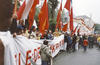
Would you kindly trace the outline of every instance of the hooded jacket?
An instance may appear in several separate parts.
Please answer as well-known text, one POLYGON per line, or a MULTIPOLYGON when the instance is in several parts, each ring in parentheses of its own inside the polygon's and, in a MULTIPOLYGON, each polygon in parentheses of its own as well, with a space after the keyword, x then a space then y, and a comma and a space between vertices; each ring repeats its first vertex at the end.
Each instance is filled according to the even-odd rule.
POLYGON ((49 47, 46 45, 42 44, 40 51, 40 53, 42 61, 49 61, 51 56, 51 52, 49 47))

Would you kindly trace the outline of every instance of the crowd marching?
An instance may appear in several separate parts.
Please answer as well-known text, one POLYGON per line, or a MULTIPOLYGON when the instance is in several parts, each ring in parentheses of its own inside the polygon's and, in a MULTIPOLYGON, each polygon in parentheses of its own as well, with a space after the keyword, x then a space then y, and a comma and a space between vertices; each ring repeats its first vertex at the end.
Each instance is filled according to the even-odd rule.
POLYGON ((74 52, 80 49, 81 48, 83 48, 85 52, 87 49, 87 47, 92 48, 95 46, 99 48, 100 48, 100 36, 98 35, 90 34, 92 35, 84 35, 86 34, 82 35, 78 35, 74 34, 75 35, 71 35, 67 33, 65 35, 65 42, 67 42, 67 49, 66 47, 67 52, 69 52, 73 51, 74 52))
POLYGON ((53 58, 51 56, 51 52, 49 51, 50 49, 48 45, 48 41, 46 40, 53 40, 55 36, 56 37, 57 37, 63 34, 64 36, 64 42, 66 45, 66 51, 69 53, 74 52, 80 49, 81 48, 83 48, 85 52, 87 49, 87 47, 92 48, 94 47, 94 45, 99 48, 100 48, 100 36, 91 34, 92 35, 87 35, 83 34, 85 35, 80 35, 79 32, 76 36, 76 34, 73 34, 65 32, 59 32, 57 28, 54 33, 50 30, 48 31, 49 30, 45 30, 44 34, 42 34, 38 31, 40 30, 36 30, 35 26, 31 26, 33 27, 29 30, 28 30, 27 26, 23 20, 21 20, 18 22, 17 23, 16 17, 17 16, 15 16, 12 21, 12 26, 11 24, 10 30, 13 35, 13 37, 16 37, 16 35, 22 35, 30 39, 37 39, 35 40, 45 39, 45 40, 41 46, 40 54, 42 59, 42 65, 48 65, 48 63, 51 64, 47 61, 50 61, 50 58, 53 58))
MULTIPOLYGON (((1 5, 2 5, 4 6, 0 6, 1 11, 0 12, 1 15, 0 16, 1 17, 0 20, 0 31, 7 31, 9 27, 9 29, 14 38, 16 38, 17 35, 21 35, 27 37, 29 39, 41 40, 41 39, 45 40, 43 41, 43 45, 42 43, 40 49, 40 54, 42 61, 42 65, 52 65, 52 58, 51 53, 52 53, 50 48, 48 40, 52 40, 56 37, 59 37, 60 35, 64 35, 64 43, 66 47, 65 52, 70 53, 77 51, 82 48, 85 53, 87 50, 87 48, 91 48, 96 47, 100 48, 100 35, 91 34, 89 35, 80 35, 79 33, 77 34, 72 34, 73 32, 70 33, 66 31, 67 32, 59 31, 57 28, 54 33, 52 30, 45 30, 44 33, 41 33, 37 28, 36 30, 35 26, 32 26, 30 30, 29 27, 29 25, 28 20, 23 20, 22 21, 21 16, 19 20, 16 14, 15 16, 14 13, 16 10, 17 6, 16 3, 17 5, 17 0, 16 0, 14 12, 13 11, 12 13, 13 8, 12 1, 10 0, 0 0, 1 5), (10 21, 12 14, 13 13, 12 22, 10 21), (10 24, 11 22, 11 26, 10 24)), ((40 19, 45 19, 41 21, 44 21, 41 23, 46 25, 46 22, 43 22, 49 19, 48 18, 47 15, 43 16, 45 15, 43 14, 48 14, 47 10, 44 9, 48 9, 48 7, 46 1, 47 0, 45 0, 44 5, 44 6, 40 9, 44 11, 39 11, 44 13, 40 14, 42 13, 39 14, 40 18, 39 16, 40 19)), ((66 4, 64 8, 65 8, 70 12, 71 12, 69 15, 71 16, 69 17, 71 21, 69 22, 72 22, 70 26, 73 28, 73 9, 71 5, 68 5, 73 1, 69 0, 67 4, 67 1, 66 4), (69 6, 68 8, 67 5, 69 6)), ((27 12, 26 13, 27 8, 29 9, 31 8, 31 6, 28 8, 29 5, 31 5, 33 4, 30 4, 30 2, 32 3, 33 0, 24 0, 26 1, 23 3, 23 7, 21 7, 24 13, 25 14, 30 12, 27 12), (28 4, 26 3, 29 2, 28 4), (26 10, 23 10, 24 9, 26 10)), ((1 60, 4 62, 5 62, 2 57, 4 56, 4 54, 2 50, 1 49, 4 46, 2 45, 1 44, 1 40, 0 38, 0 52, 2 52, 2 54, 0 54, 0 60, 1 60)), ((60 23, 59 23, 61 16, 60 17, 62 9, 61 7, 58 13, 57 19, 58 21, 57 20, 58 24, 57 25, 58 27, 60 23)), ((38 0, 35 0, 33 1, 36 1, 34 7, 32 7, 34 9, 33 13, 32 11, 31 13, 35 14, 34 13, 35 9, 38 0)), ((24 16, 21 10, 21 14, 19 11, 19 14, 24 16)), ((6 64, 10 64, 11 65, 10 63, 4 63, 6 65, 6 64)), ((8 58, 6 61, 9 62, 8 58)), ((12 63, 13 63, 12 59, 11 62, 12 63)), ((31 15, 34 16, 30 18, 32 18, 35 16, 31 15)), ((8 44, 7 48, 9 46, 8 44)), ((9 56, 8 53, 7 56, 9 56)), ((1 63, 1 61, 0 61, 0 65, 1 63)), ((61 6, 62 8, 62 3, 61 6)), ((10 53, 9 50, 8 52, 10 53)), ((3 65, 3 62, 2 64, 3 65)))

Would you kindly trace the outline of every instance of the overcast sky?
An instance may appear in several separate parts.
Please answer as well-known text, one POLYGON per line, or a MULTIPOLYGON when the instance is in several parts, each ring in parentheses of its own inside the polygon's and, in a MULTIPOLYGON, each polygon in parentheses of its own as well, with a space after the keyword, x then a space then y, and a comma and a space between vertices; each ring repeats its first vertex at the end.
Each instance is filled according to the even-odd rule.
MULTIPOLYGON (((72 2, 74 15, 78 16, 82 15, 86 15, 92 18, 94 22, 99 23, 100 25, 100 0, 72 0, 73 4, 72 2)), ((63 1, 63 6, 62 4, 63 8, 67 0, 60 0, 58 1, 63 1)), ((59 6, 60 8, 60 5, 59 6)))
MULTIPOLYGON (((90 17, 93 17, 91 18, 95 21, 93 22, 100 23, 100 0, 72 0, 73 2, 73 9, 74 15, 78 16, 82 15, 86 15, 90 17)), ((63 7, 64 5, 66 1, 67 0, 63 0, 63 7)))

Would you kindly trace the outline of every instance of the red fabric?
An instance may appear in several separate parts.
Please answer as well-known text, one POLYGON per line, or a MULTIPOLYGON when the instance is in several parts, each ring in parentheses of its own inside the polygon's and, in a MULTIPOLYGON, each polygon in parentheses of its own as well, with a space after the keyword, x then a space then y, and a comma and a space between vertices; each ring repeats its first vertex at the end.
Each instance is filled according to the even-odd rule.
POLYGON ((68 24, 65 24, 63 28, 62 27, 62 31, 66 32, 67 30, 68 24))
POLYGON ((88 45, 88 41, 86 40, 84 40, 84 46, 87 46, 88 45))
POLYGON ((65 8, 69 11, 70 21, 70 31, 73 31, 73 10, 71 6, 71 10, 70 12, 71 0, 67 0, 66 5, 65 3, 65 8))
POLYGON ((78 33, 80 33, 80 27, 77 32, 78 33))
POLYGON ((75 33, 77 29, 77 25, 76 27, 72 33, 72 35, 75 34, 75 33))
POLYGON ((70 19, 70 31, 73 31, 73 10, 71 6, 71 8, 70 19))
POLYGON ((29 13, 29 30, 30 30, 32 26, 34 21, 35 9, 36 5, 39 4, 39 0, 34 0, 34 2, 31 9, 29 13))
POLYGON ((57 29, 60 22, 60 18, 61 14, 59 9, 57 16, 57 18, 56 29, 57 29))
POLYGON ((90 28, 83 22, 81 23, 89 30, 91 30, 91 28, 90 28))
POLYGON ((48 17, 48 8, 47 1, 45 0, 45 1, 42 8, 41 9, 39 15, 39 29, 42 34, 44 34, 45 30, 48 30, 49 26, 48 17))
POLYGON ((65 8, 69 11, 70 11, 70 7, 71 1, 69 0, 67 0, 64 8, 65 8))
POLYGON ((61 21, 60 23, 61 19, 61 14, 62 8, 62 4, 61 2, 60 8, 58 12, 57 17, 56 30, 58 27, 61 31, 61 21))
POLYGON ((63 31, 62 30, 62 22, 60 21, 58 26, 59 30, 63 31))
POLYGON ((24 11, 26 5, 25 2, 25 0, 22 5, 22 7, 21 5, 17 13, 18 18, 16 19, 20 20, 24 11))
POLYGON ((48 11, 48 4, 46 4, 47 8, 46 6, 46 24, 45 29, 48 30, 49 26, 49 22, 48 11))

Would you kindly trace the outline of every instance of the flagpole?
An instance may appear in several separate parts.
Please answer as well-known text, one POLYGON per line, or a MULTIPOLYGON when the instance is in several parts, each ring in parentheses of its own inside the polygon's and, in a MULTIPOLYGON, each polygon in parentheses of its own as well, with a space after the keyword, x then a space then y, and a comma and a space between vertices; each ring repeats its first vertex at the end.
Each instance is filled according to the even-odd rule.
POLYGON ((15 0, 14 6, 13 15, 11 16, 13 16, 17 15, 17 11, 16 13, 17 9, 17 0, 15 0))

